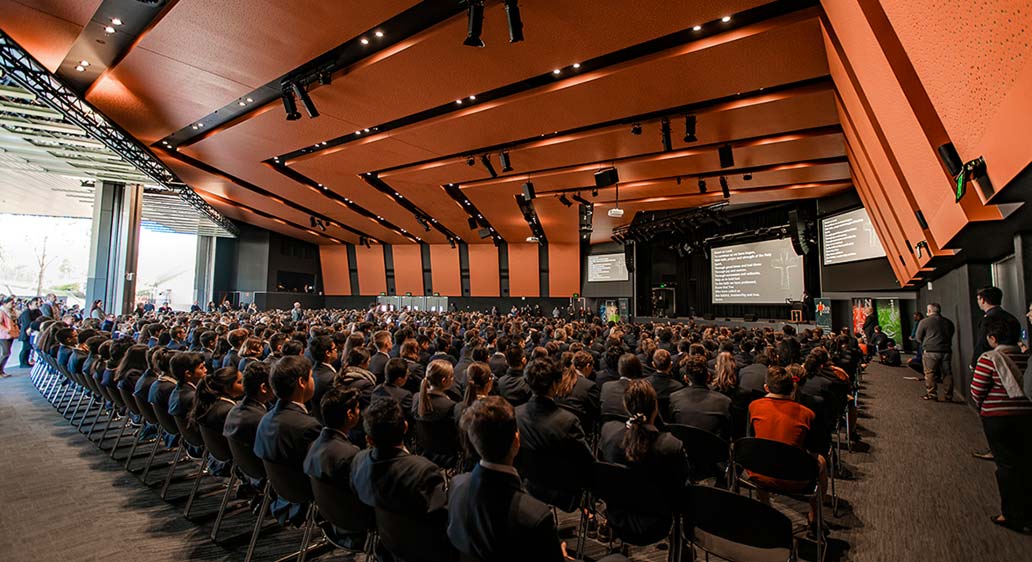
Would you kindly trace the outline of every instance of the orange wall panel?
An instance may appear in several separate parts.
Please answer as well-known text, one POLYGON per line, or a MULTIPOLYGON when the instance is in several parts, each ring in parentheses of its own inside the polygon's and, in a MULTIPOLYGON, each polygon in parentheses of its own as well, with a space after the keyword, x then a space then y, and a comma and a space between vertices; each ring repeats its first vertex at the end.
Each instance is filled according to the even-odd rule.
POLYGON ((392 245, 394 269, 395 289, 396 295, 405 295, 408 291, 414 295, 424 295, 421 253, 421 246, 417 244, 392 245))
POLYGON ((499 273, 498 250, 493 244, 469 244, 468 248, 469 254, 470 292, 471 296, 499 296, 500 291, 499 280, 499 273))
POLYGON ((548 248, 549 256, 549 297, 571 297, 575 293, 580 293, 580 272, 581 268, 580 249, 579 244, 550 244, 548 248))
POLYGON ((508 249, 508 254, 510 289, 509 296, 514 297, 540 297, 540 283, 539 250, 537 244, 509 244, 508 249))
POLYGON ((363 246, 356 246, 356 258, 359 282, 359 295, 378 295, 386 290, 386 271, 384 259, 384 248, 380 245, 372 245, 370 249, 363 246))
POLYGON ((461 275, 458 249, 445 244, 431 244, 430 251, 432 282, 433 291, 443 296, 453 296, 458 297, 462 296, 461 285, 461 275))
POLYGON ((323 285, 323 291, 325 295, 350 295, 351 291, 347 247, 343 245, 320 245, 320 257, 323 285))

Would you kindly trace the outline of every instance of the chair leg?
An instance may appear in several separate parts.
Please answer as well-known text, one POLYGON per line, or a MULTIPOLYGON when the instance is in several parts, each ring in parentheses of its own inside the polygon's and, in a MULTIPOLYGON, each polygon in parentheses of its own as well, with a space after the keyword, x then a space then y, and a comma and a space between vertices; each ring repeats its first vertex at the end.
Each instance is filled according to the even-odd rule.
POLYGON ((128 455, 125 460, 126 461, 124 467, 125 471, 131 471, 130 466, 133 459, 136 451, 138 447, 140 435, 144 426, 142 424, 146 422, 141 421, 140 430, 135 432, 132 434, 133 442, 130 450, 128 455))
POLYGON ((76 427, 81 433, 82 426, 87 418, 92 408, 96 401, 96 397, 91 394, 90 399, 84 412, 82 417, 76 427))
POLYGON ((364 548, 365 558, 365 562, 372 562, 374 558, 376 544, 378 540, 378 535, 375 529, 367 530, 366 542, 364 548))
POLYGON ((166 498, 167 492, 182 453, 184 445, 184 442, 181 438, 176 449, 172 465, 170 467, 160 493, 160 497, 163 501, 166 498))
POLYGON ((217 542, 217 534, 222 522, 224 515, 237 480, 235 467, 231 462, 230 467, 231 476, 225 492, 217 515, 213 527, 210 537, 213 542, 217 542))
POLYGON ((68 412, 70 408, 72 403, 75 399, 76 395, 79 391, 78 385, 72 390, 72 394, 70 398, 62 411, 62 417, 68 417, 68 412))
POLYGON ((818 488, 818 498, 816 511, 817 533, 817 562, 823 562, 826 552, 826 541, 823 528, 823 502, 820 496, 820 492, 818 488))
POLYGON ((270 484, 267 479, 263 491, 263 497, 260 510, 257 516, 251 539, 243 562, 250 562, 252 558, 259 533, 261 529, 265 514, 268 508, 270 496, 270 484))
POLYGON ((194 485, 186 505, 184 515, 185 518, 189 519, 191 509, 201 482, 208 473, 206 463, 207 449, 203 447, 199 463, 199 471, 195 479, 194 485))
POLYGON ((144 470, 141 476, 141 482, 146 483, 149 472, 158 449, 161 445, 164 434, 164 429, 159 426, 158 432, 155 439, 154 446, 153 446, 144 470))
POLYGON ((86 435, 88 439, 92 440, 92 435, 99 420, 101 418, 104 411, 104 402, 102 398, 100 401, 100 406, 96 415, 86 435))
POLYGON ((116 450, 119 446, 121 441, 124 436, 126 430, 129 425, 130 418, 127 412, 123 417, 123 423, 118 435, 111 449, 109 456, 110 458, 114 459, 116 450))
POLYGON ((78 415, 79 411, 86 396, 88 390, 83 389, 79 396, 78 400, 70 418, 69 419, 69 423, 73 425, 75 420, 78 415))
POLYGON ((305 526, 302 541, 298 555, 298 562, 305 562, 305 560, 313 531, 315 520, 316 506, 313 502, 309 504, 307 512, 305 526))

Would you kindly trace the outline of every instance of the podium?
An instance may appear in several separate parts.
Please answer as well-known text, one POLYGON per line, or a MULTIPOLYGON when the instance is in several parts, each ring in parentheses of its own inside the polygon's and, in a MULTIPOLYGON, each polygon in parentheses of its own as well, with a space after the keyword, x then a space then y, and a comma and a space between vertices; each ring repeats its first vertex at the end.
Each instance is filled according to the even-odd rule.
POLYGON ((804 303, 801 301, 791 301, 790 321, 793 323, 802 323, 804 316, 804 303))

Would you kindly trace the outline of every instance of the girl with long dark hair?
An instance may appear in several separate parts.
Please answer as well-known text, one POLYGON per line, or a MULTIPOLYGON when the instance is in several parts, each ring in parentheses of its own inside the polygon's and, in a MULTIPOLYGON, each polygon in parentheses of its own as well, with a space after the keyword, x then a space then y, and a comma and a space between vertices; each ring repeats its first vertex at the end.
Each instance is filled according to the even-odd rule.
POLYGON ((242 374, 234 367, 223 367, 213 373, 209 373, 198 383, 193 406, 188 415, 188 424, 197 431, 201 427, 209 428, 221 434, 228 414, 244 392, 242 374))

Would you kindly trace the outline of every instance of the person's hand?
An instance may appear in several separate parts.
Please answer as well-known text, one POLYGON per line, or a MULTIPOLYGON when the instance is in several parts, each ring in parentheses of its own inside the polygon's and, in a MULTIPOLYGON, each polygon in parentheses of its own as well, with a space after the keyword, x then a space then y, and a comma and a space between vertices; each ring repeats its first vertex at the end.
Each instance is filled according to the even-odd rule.
POLYGON ((1028 353, 1029 349, 1028 345, 1023 341, 1019 341, 1019 349, 1020 349, 1022 353, 1028 353))

